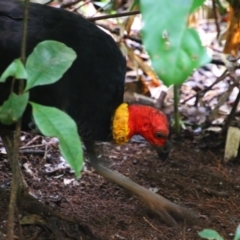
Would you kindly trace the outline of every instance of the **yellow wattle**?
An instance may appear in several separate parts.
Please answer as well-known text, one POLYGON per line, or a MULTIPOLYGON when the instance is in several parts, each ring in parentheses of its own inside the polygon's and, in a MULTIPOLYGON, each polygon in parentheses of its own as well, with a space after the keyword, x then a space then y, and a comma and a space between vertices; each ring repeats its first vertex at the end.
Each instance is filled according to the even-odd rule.
POLYGON ((130 131, 128 122, 129 120, 129 115, 128 104, 124 103, 122 103, 117 109, 115 112, 113 119, 113 123, 112 130, 113 138, 116 144, 121 144, 125 143, 129 141, 129 135, 130 131))

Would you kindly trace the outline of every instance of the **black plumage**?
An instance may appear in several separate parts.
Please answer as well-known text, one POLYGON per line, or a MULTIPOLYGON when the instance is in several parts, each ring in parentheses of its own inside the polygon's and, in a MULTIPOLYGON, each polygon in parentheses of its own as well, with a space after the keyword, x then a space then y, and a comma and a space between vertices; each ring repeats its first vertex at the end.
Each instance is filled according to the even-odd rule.
MULTIPOLYGON (((54 106, 67 112, 77 123, 80 135, 84 138, 90 138, 95 140, 106 141, 111 139, 111 120, 115 109, 122 103, 123 99, 125 68, 126 63, 124 58, 111 36, 101 30, 93 24, 82 17, 64 10, 38 4, 30 4, 29 15, 27 38, 27 56, 31 53, 34 47, 40 42, 44 40, 54 40, 62 42, 76 51, 77 57, 70 69, 65 73, 61 80, 54 84, 36 87, 30 91, 30 100, 45 105, 54 106)), ((20 48, 22 36, 23 6, 19 1, 13 0, 0 0, 0 50, 1 54, 0 63, 0 72, 1 74, 12 61, 20 56, 20 48)), ((23 120, 23 129, 27 130, 31 120, 30 111, 27 111, 23 120)), ((3 84, 1 84, 0 104, 5 100, 9 93, 6 87, 3 91, 3 84)))

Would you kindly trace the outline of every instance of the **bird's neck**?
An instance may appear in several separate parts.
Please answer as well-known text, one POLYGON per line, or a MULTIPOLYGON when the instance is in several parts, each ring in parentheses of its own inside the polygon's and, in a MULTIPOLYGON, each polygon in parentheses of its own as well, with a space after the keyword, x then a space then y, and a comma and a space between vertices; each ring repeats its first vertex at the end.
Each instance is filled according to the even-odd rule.
POLYGON ((136 134, 144 135, 141 130, 142 130, 142 126, 144 125, 144 119, 146 118, 146 114, 145 109, 150 107, 146 106, 138 105, 129 105, 126 103, 124 103, 119 106, 115 112, 113 119, 112 130, 113 139, 116 144, 123 144, 129 141, 132 136, 136 134))

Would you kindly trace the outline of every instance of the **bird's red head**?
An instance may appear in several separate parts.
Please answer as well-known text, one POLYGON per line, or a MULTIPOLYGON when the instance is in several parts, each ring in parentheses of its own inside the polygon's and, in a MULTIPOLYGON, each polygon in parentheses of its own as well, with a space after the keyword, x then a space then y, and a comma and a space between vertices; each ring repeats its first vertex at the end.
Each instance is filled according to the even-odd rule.
POLYGON ((134 135, 138 134, 145 138, 147 141, 157 148, 159 155, 161 154, 159 150, 164 148, 167 144, 167 140, 169 133, 168 121, 165 115, 160 111, 152 107, 141 105, 132 105, 122 104, 115 113, 113 121, 113 137, 116 143, 121 144, 126 142, 134 135))
POLYGON ((129 119, 130 137, 131 137, 136 134, 138 134, 144 137, 150 143, 155 146, 160 146, 160 147, 164 146, 167 140, 168 134, 169 136, 168 122, 166 116, 160 111, 154 108, 148 106, 138 105, 131 105, 127 108, 129 108, 129 119))

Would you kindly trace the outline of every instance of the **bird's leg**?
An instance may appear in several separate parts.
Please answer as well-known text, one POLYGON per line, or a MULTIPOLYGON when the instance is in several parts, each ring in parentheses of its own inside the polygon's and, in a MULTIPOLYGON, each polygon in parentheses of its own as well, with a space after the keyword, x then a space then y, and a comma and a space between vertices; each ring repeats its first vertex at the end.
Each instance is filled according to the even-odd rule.
POLYGON ((176 222, 174 218, 181 219, 185 219, 189 222, 192 223, 196 218, 195 214, 188 210, 171 202, 162 196, 151 191, 139 185, 123 175, 118 172, 109 169, 105 167, 100 164, 100 159, 97 158, 95 153, 94 142, 86 140, 84 142, 92 165, 98 173, 100 175, 128 190, 136 195, 142 199, 148 206, 152 210, 158 214, 165 223, 171 226, 176 226, 176 222))

